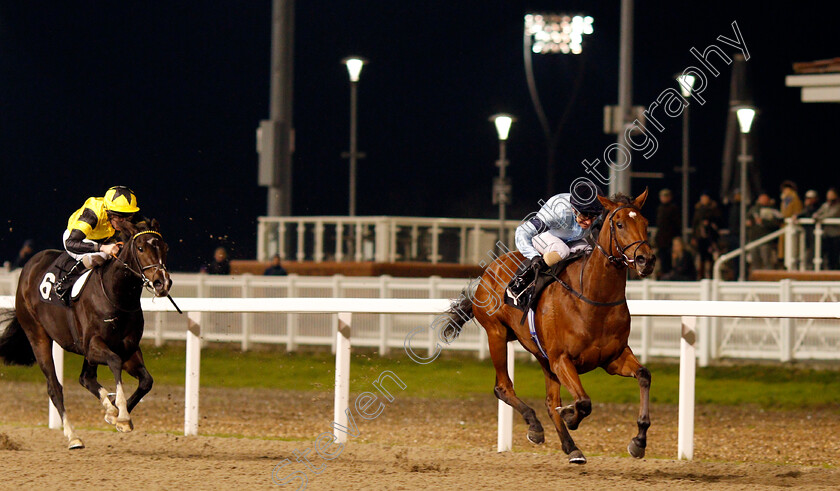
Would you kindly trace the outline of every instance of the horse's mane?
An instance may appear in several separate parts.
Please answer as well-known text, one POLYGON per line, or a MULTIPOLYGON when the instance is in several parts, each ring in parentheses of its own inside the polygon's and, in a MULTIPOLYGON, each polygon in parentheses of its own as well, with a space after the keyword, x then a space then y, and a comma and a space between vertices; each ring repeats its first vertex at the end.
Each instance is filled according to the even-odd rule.
POLYGON ((620 205, 633 205, 633 199, 625 194, 620 192, 618 192, 610 199, 614 202, 620 205))

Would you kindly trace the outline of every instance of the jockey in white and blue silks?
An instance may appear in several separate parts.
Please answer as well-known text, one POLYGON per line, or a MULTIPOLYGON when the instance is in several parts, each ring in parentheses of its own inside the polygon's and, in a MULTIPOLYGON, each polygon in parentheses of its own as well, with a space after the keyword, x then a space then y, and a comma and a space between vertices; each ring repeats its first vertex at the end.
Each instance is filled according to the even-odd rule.
POLYGON ((593 198, 587 203, 579 201, 576 196, 569 193, 561 193, 550 198, 533 217, 520 225, 515 231, 515 243, 519 251, 529 260, 542 256, 544 262, 550 266, 574 253, 591 247, 584 239, 594 221, 604 209, 599 201, 593 198))

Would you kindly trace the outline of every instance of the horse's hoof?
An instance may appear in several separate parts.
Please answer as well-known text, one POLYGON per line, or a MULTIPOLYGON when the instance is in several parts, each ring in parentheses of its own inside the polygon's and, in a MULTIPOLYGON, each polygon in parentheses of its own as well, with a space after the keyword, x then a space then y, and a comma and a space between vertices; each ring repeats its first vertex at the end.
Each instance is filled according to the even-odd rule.
POLYGON ((576 415, 576 411, 574 405, 567 405, 569 406, 555 408, 558 413, 565 423, 569 430, 575 430, 578 428, 580 421, 577 421, 575 417, 576 415))
POLYGON ((106 412, 105 418, 104 418, 107 424, 114 425, 117 423, 117 417, 116 415, 108 414, 106 412))
POLYGON ((133 429, 133 423, 131 420, 125 421, 120 421, 118 420, 115 425, 117 430, 120 432, 125 433, 131 432, 133 429))
POLYGON ((85 446, 82 441, 78 438, 75 438, 69 442, 68 449, 71 450, 77 449, 81 449, 85 448, 85 446))
POLYGON ((584 464, 588 461, 583 454, 579 449, 576 449, 569 454, 569 463, 574 464, 584 464))
POLYGON ((544 431, 537 432, 535 431, 529 431, 527 435, 527 439, 532 443, 538 445, 543 444, 545 441, 544 431))
POLYGON ((629 444, 627 449, 631 456, 635 458, 640 459, 645 456, 645 447, 642 447, 636 444, 635 439, 633 439, 629 444))

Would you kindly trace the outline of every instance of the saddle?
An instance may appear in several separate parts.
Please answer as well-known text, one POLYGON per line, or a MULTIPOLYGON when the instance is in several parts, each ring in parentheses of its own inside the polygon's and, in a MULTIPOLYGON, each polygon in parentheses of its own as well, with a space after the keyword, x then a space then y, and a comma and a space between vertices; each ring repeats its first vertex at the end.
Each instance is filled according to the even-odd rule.
POLYGON ((69 308, 73 300, 77 299, 81 292, 92 269, 87 269, 78 261, 70 256, 67 252, 63 250, 45 271, 39 284, 40 300, 50 304, 69 308), (63 278, 62 286, 66 289, 66 294, 60 297, 56 290, 56 284, 63 278))
POLYGON ((523 312, 521 323, 525 321, 527 314, 538 301, 541 294, 548 285, 553 282, 567 266, 587 254, 585 250, 580 250, 561 260, 549 268, 545 268, 540 256, 532 259, 530 263, 523 263, 506 289, 505 303, 523 312))

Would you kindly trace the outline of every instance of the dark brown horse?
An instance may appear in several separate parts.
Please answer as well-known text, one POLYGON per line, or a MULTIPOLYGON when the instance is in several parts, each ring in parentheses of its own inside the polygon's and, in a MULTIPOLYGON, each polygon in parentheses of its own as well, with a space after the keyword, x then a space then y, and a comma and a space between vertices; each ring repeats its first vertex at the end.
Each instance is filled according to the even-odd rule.
POLYGON ((56 250, 43 251, 32 257, 22 269, 16 295, 15 309, 4 312, 4 317, 11 320, 0 339, 0 355, 7 363, 31 365, 36 361, 46 377, 49 396, 62 419, 64 433, 71 449, 84 447, 69 421, 64 405, 62 387, 56 376, 51 346, 53 340, 65 350, 82 355, 84 359, 79 382, 100 400, 105 409, 105 420, 122 432, 132 431, 133 427, 129 413, 152 386, 153 380, 145 366, 139 344, 143 334, 144 320, 139 298, 145 285, 158 296, 166 296, 172 284, 165 264, 168 247, 163 240, 156 219, 149 226, 142 222, 138 227, 126 222, 124 233, 125 243, 118 256, 93 271, 77 301, 69 308, 43 302, 40 297, 48 295, 53 284, 43 279, 46 270, 61 252, 56 250), (116 381, 116 396, 113 401, 97 380, 97 365, 108 365, 116 381), (138 379, 138 387, 131 397, 126 399, 121 379, 122 370, 138 379))
POLYGON ((449 332, 443 334, 451 339, 469 317, 474 316, 487 332, 490 352, 496 372, 495 396, 521 413, 529 427, 528 439, 537 445, 544 442, 544 430, 533 409, 517 397, 507 371, 507 342, 515 340, 536 357, 544 371, 546 388, 546 407, 561 439, 563 448, 571 463, 584 464, 586 459, 567 431, 577 429, 582 420, 591 413, 591 402, 582 385, 578 375, 600 367, 610 374, 637 378, 640 387, 641 405, 638 420, 638 433, 630 442, 628 450, 633 457, 642 458, 645 452, 647 429, 650 425, 649 402, 650 372, 641 365, 628 346, 631 320, 625 297, 627 268, 633 267, 642 277, 651 274, 656 260, 646 236, 648 223, 639 211, 648 196, 646 191, 634 200, 621 196, 615 202, 603 197, 597 197, 604 206, 604 224, 591 254, 569 265, 558 277, 562 282, 551 283, 543 292, 534 309, 537 338, 544 350, 543 354, 531 334, 527 321, 521 324, 522 312, 502 303, 506 287, 523 258, 518 252, 506 254, 487 267, 473 292, 467 292, 449 309, 449 332), (561 402, 561 386, 565 386, 575 400, 565 407, 561 402))

